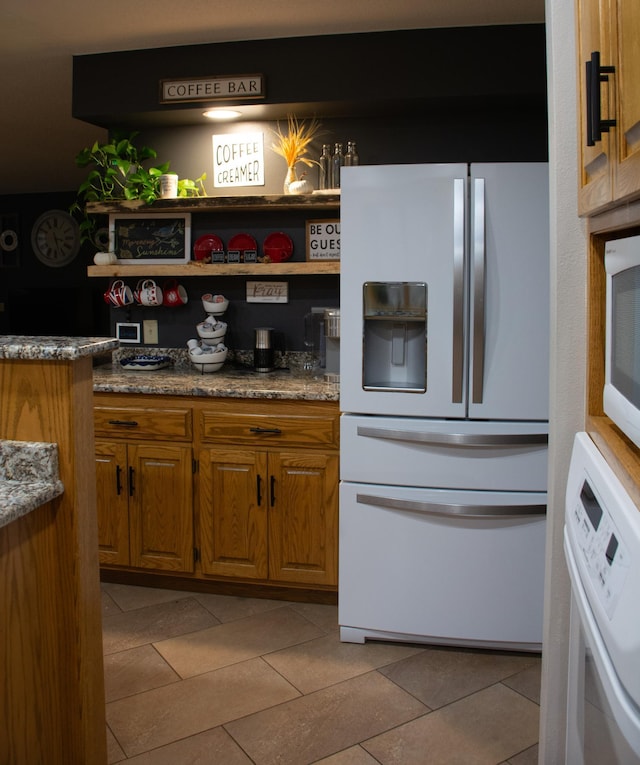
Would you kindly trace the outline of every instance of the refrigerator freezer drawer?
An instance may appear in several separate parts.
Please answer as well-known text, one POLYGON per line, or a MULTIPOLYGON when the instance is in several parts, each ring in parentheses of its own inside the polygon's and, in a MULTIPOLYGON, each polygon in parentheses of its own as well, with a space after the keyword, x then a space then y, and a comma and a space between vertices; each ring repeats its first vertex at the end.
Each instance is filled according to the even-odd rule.
POLYGON ((361 642, 367 637, 383 637, 423 642, 472 644, 518 649, 539 649, 542 638, 545 531, 545 516, 540 509, 547 501, 544 493, 442 491, 342 483, 340 491, 340 578, 339 621, 343 641, 361 642), (447 517, 442 514, 432 515, 420 509, 432 504, 474 508, 495 506, 489 517, 447 517), (531 508, 532 516, 497 518, 504 507, 531 508), (388 499, 390 503, 371 502, 371 498, 388 499), (395 504, 406 505, 407 509, 394 509, 395 504))
POLYGON ((341 419, 341 476, 343 481, 409 486, 511 491, 547 491, 547 423, 504 423, 416 419, 342 414, 341 419))

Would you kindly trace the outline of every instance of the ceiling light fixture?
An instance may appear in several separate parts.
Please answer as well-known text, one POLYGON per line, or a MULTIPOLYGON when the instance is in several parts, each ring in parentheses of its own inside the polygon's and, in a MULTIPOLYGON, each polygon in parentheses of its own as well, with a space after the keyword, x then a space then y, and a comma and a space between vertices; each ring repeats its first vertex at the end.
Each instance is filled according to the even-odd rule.
POLYGON ((235 119, 241 116, 240 112, 234 110, 218 108, 214 108, 206 111, 202 115, 208 118, 215 120, 230 120, 235 119))

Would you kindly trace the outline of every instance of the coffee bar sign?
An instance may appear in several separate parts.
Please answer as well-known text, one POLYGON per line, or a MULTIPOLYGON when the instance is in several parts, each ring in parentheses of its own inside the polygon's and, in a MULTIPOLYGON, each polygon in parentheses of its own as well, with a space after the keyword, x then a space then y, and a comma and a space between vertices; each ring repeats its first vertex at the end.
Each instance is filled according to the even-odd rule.
POLYGON ((219 100, 264 98, 264 79, 262 74, 252 75, 237 75, 205 77, 190 79, 168 79, 160 81, 160 103, 192 102, 219 100))

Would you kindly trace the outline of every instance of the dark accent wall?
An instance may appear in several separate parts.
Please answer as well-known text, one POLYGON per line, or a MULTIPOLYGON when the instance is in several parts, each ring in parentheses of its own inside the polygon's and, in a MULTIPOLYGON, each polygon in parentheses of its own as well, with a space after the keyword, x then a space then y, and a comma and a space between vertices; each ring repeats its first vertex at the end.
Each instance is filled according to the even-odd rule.
MULTIPOLYGON (((191 179, 207 172, 207 194, 228 193, 212 187, 212 134, 257 129, 265 132, 266 186, 237 189, 237 193, 281 194, 285 169, 283 160, 268 149, 268 134, 288 113, 320 119, 324 133, 313 150, 319 153, 322 142, 357 140, 362 164, 437 162, 547 161, 545 26, 529 25, 388 32, 222 43, 78 56, 73 61, 73 117, 99 126, 140 132, 137 141, 157 149, 159 162, 170 161, 172 171, 191 179), (225 126, 202 122, 203 104, 159 104, 160 79, 263 73, 267 97, 259 103, 236 102, 245 112, 244 121, 225 126)), ((69 207, 70 195, 26 195, 0 198, 0 214, 20 213, 22 253, 18 267, 0 272, 1 332, 37 334, 111 334, 116 320, 158 318, 160 346, 178 347, 195 334, 194 324, 203 317, 199 296, 207 291, 222 292, 233 300, 227 316, 230 325, 229 344, 242 350, 252 347, 252 328, 260 324, 282 328, 281 344, 292 350, 303 350, 303 315, 311 305, 338 305, 338 277, 289 278, 290 303, 284 306, 248 305, 244 300, 245 279, 191 279, 185 282, 191 302, 180 309, 107 309, 101 298, 109 280, 86 278, 86 268, 94 254, 87 246, 71 265, 51 270, 37 261, 30 248, 30 225, 44 209, 69 207)), ((285 230, 295 238, 296 258, 304 260, 303 223, 276 216, 255 220, 236 215, 224 220, 212 214, 193 217, 192 242, 202 233, 249 231, 260 241, 268 230, 285 230)))

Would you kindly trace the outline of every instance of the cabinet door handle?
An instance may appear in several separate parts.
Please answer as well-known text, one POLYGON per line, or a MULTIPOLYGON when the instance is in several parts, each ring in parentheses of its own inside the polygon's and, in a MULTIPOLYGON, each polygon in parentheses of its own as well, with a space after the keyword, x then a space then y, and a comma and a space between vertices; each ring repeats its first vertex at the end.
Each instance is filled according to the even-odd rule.
POLYGON ((131 428, 138 427, 138 421, 116 420, 109 420, 107 424, 114 425, 120 427, 131 428))
POLYGON ((264 435, 279 435, 282 433, 281 429, 275 428, 263 428, 258 426, 256 427, 252 427, 248 430, 252 433, 264 435))
POLYGON ((261 506, 262 499, 261 492, 261 482, 262 480, 260 475, 258 475, 257 478, 257 506, 261 506))
POLYGON ((272 475, 270 478, 270 505, 273 506, 275 505, 275 477, 272 475))
POLYGON ((586 62, 586 108, 587 146, 594 146, 602 137, 602 132, 609 132, 609 128, 616 126, 616 119, 602 120, 601 115, 601 83, 608 82, 608 74, 615 73, 615 66, 600 66, 600 51, 592 51, 590 60, 586 62))
POLYGON ((134 469, 131 465, 129 468, 129 496, 133 496, 134 492, 134 469))
POLYGON ((122 488, 121 476, 122 472, 122 468, 118 465, 116 467, 116 489, 118 497, 121 494, 122 488))

